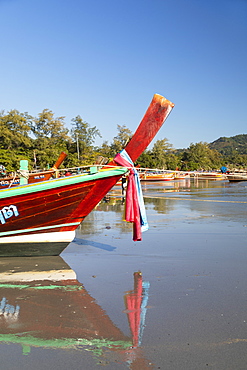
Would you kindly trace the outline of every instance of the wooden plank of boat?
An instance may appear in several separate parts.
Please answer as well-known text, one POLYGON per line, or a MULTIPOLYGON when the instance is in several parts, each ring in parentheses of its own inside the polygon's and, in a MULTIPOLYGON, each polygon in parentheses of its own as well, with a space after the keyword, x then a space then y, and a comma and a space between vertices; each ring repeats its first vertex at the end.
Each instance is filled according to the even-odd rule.
MULTIPOLYGON (((118 166, 112 161, 110 167, 105 167, 95 172, 95 166, 90 172, 14 187, 0 190, 0 256, 25 256, 58 255, 74 238, 76 229, 84 219, 107 193, 128 170, 127 168, 118 166)), ((131 158, 135 161, 159 129, 174 105, 159 95, 155 95, 140 125, 142 129, 138 128, 126 148, 131 158), (149 129, 151 134, 147 135, 149 129)))

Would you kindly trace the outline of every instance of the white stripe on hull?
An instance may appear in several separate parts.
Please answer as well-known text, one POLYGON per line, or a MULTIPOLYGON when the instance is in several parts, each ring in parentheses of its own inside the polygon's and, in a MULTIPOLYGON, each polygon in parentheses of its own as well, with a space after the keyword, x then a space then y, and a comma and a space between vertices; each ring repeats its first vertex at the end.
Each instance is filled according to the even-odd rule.
POLYGON ((62 232, 58 232, 40 233, 27 235, 17 236, 1 237, 0 240, 0 245, 3 243, 11 243, 15 244, 22 243, 28 243, 32 244, 39 243, 50 243, 59 242, 70 243, 75 237, 75 231, 60 231, 62 232))
POLYGON ((7 271, 6 273, 1 273, 0 275, 0 279, 1 283, 6 282, 29 282, 33 281, 42 280, 56 281, 76 279, 76 273, 72 270, 49 270, 47 271, 35 271, 27 272, 23 271, 19 273, 17 272, 11 272, 7 271))
MULTIPOLYGON (((27 233, 29 233, 37 231, 43 231, 44 234, 46 231, 60 227, 66 227, 77 226, 81 223, 79 222, 76 222, 72 223, 60 224, 49 226, 40 227, 28 229, 13 230, 4 232, 0 232, 0 237, 4 236, 20 234, 27 233)), ((1 240, 0 238, 0 244, 1 242, 2 238, 1 240)), ((31 234, 34 235, 36 234, 31 234)))

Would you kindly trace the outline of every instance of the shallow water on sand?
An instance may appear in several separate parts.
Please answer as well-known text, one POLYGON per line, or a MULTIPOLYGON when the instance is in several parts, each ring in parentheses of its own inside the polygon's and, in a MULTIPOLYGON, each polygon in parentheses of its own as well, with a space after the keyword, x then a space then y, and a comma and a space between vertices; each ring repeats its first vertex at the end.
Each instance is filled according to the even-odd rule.
MULTIPOLYGON (((100 365, 107 369, 182 369, 195 370, 209 368, 218 370, 246 369, 247 357, 246 351, 247 335, 247 217, 247 182, 231 183, 224 181, 195 181, 185 180, 172 182, 142 184, 149 225, 149 230, 143 234, 143 241, 132 242, 132 226, 122 220, 124 208, 121 198, 121 189, 115 186, 107 200, 99 204, 78 229, 76 238, 60 256, 36 261, 31 259, 23 270, 37 266, 44 271, 44 277, 34 286, 0 286, 2 311, 9 304, 10 314, 0 313, 0 352, 3 369, 97 369, 100 365), (62 274, 62 279, 54 281, 47 271, 56 265, 62 274), (22 314, 22 305, 28 313, 24 321, 22 314)), ((21 263, 17 258, 8 269, 14 272, 21 263)), ((1 258, 3 272, 9 262, 1 258)))

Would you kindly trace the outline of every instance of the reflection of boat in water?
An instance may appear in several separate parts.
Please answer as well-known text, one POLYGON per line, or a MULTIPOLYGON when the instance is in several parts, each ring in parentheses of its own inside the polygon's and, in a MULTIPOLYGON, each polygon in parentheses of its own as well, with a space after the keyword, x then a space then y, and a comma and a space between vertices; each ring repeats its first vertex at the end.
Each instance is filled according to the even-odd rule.
POLYGON ((144 288, 141 273, 134 273, 135 289, 125 295, 125 300, 132 302, 132 306, 127 305, 127 313, 130 323, 134 323, 130 315, 135 316, 134 324, 131 328, 132 336, 126 335, 115 325, 104 311, 89 294, 83 286, 76 278, 75 272, 58 256, 51 257, 12 258, 0 258, 0 342, 18 344, 23 345, 24 354, 28 354, 32 347, 63 349, 87 350, 98 356, 102 355, 106 356, 108 351, 113 351, 120 361, 129 361, 129 356, 135 363, 145 364, 143 356, 139 357, 141 353, 135 353, 135 349, 140 343, 144 323, 148 289, 147 282, 144 288))
POLYGON ((247 174, 246 172, 240 173, 242 172, 237 172, 233 173, 229 173, 229 174, 227 173, 226 175, 228 180, 231 182, 247 181, 247 174))

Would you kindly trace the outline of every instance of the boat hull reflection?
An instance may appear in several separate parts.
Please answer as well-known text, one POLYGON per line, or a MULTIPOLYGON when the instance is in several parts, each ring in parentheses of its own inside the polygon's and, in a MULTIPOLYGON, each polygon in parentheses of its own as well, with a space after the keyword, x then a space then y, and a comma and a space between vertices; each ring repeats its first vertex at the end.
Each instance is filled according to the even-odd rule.
MULTIPOLYGON (((60 256, 47 257, 11 258, 6 257, 0 259, 0 342, 22 344, 25 354, 29 353, 32 347, 45 347, 65 349, 85 349, 98 356, 105 354, 105 350, 112 350, 117 356, 119 361, 129 361, 130 353, 133 362, 146 363, 143 357, 136 353, 138 342, 136 336, 140 332, 140 328, 136 327, 132 336, 126 335, 114 324, 106 313, 89 294, 84 287, 76 278, 76 274, 60 256)), ((141 306, 135 305, 135 315, 141 314, 141 306)), ((136 296, 136 302, 141 304, 141 292, 139 288, 139 296, 136 296)), ((138 272, 139 287, 142 279, 138 272)), ((134 312, 130 310, 127 314, 128 318, 134 312)), ((133 291, 131 291, 132 296, 133 300, 133 291)))

